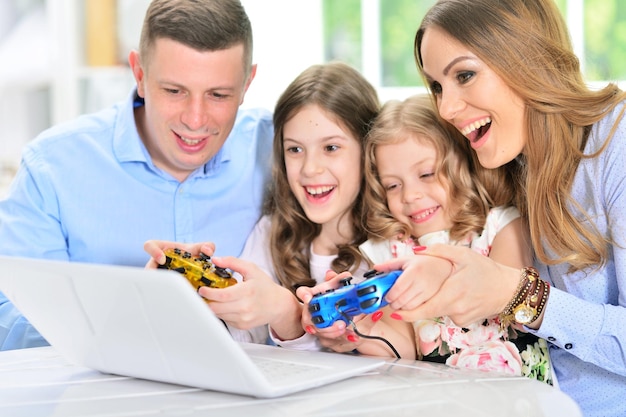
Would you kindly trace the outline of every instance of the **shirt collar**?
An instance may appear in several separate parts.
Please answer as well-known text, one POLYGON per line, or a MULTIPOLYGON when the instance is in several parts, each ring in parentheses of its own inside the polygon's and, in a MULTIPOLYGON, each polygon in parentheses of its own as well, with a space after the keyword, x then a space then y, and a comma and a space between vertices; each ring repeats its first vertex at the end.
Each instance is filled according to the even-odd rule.
MULTIPOLYGON (((149 154, 144 144, 139 135, 135 121, 134 114, 134 109, 145 105, 144 99, 138 96, 137 91, 135 86, 132 90, 125 101, 121 104, 121 108, 117 117, 113 142, 114 152, 119 162, 142 162, 148 165, 152 169, 156 171, 161 171, 155 167, 149 154)), ((228 139, 214 157, 205 164, 190 175, 190 177, 203 176, 209 175, 219 170, 222 164, 230 161, 232 150, 228 139)))

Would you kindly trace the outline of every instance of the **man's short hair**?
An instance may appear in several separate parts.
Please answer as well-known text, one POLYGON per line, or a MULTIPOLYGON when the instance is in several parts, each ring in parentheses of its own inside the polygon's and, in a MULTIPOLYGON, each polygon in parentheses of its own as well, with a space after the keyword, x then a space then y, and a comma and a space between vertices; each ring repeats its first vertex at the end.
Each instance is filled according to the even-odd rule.
POLYGON ((144 65, 149 61, 152 48, 156 40, 160 38, 167 38, 183 44, 199 51, 216 51, 230 48, 242 43, 244 47, 244 64, 246 76, 250 74, 252 63, 253 41, 251 24, 244 8, 239 0, 153 0, 148 7, 141 32, 139 52, 144 65))

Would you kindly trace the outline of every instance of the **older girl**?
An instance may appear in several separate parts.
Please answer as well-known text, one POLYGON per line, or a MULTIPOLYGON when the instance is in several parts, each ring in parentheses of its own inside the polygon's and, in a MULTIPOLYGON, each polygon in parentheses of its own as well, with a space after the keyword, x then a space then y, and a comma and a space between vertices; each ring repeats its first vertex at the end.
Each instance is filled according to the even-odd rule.
MULTIPOLYGON (((243 282, 225 289, 202 287, 198 293, 210 300, 213 311, 231 327, 233 335, 240 340, 266 342, 269 327, 273 343, 304 349, 319 349, 318 339, 306 333, 301 324, 302 305, 295 295, 296 288, 324 281, 327 271, 349 272, 359 279, 368 268, 357 248, 367 237, 360 223, 364 205, 362 197, 364 140, 372 121, 377 114, 380 105, 375 89, 359 72, 346 64, 334 62, 308 68, 289 85, 276 103, 274 115, 274 159, 271 190, 264 215, 253 230, 239 259, 231 257, 213 260, 220 266, 230 268, 243 275, 243 282)), ((146 244, 146 250, 154 257, 161 257, 161 249, 173 244, 153 241, 146 244)), ((185 247, 194 252, 201 250, 202 244, 185 247)), ((213 254, 213 247, 204 245, 204 251, 213 254)))

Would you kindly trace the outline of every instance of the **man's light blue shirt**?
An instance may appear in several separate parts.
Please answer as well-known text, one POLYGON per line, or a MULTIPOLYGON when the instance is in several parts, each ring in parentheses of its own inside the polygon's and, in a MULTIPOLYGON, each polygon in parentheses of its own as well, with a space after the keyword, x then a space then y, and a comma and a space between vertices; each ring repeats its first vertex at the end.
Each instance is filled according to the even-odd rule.
MULTIPOLYGON (((610 143, 597 157, 582 160, 577 170, 572 187, 573 198, 592 219, 596 228, 613 243, 609 248, 609 259, 602 269, 568 273, 569 264, 551 265, 537 265, 542 277, 549 279, 552 287, 540 329, 532 332, 550 341, 550 354, 559 386, 578 403, 585 417, 626 416, 626 402, 623 397, 626 392, 626 131, 626 118, 623 118, 610 143)), ((614 112, 594 126, 585 150, 586 155, 597 152, 607 137, 622 107, 620 105, 614 112)), ((579 215, 581 223, 589 224, 583 216, 579 215)))
MULTIPOLYGON (((186 242, 213 241, 216 245, 216 255, 239 255, 250 232, 259 218, 270 172, 273 134, 272 115, 267 109, 241 109, 229 138, 215 157, 194 172, 182 183, 154 165, 137 132, 133 111, 135 106, 144 105, 133 90, 125 102, 98 113, 82 116, 71 122, 48 129, 25 147, 20 168, 5 200, 0 201, 0 254, 95 263, 144 266, 149 258, 143 249, 144 241, 152 239, 186 242)), ((45 341, 16 310, 0 292, 0 350, 46 345, 45 341)))

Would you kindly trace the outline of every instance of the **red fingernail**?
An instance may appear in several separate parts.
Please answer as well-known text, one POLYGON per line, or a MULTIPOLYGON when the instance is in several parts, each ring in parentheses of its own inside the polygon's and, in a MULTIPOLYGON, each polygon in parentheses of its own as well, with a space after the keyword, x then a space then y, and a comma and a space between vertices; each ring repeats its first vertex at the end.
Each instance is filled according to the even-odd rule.
POLYGON ((310 334, 314 334, 314 328, 313 330, 312 326, 308 325, 305 327, 305 331, 310 334))
POLYGON ((354 342, 352 343, 357 342, 358 338, 354 335, 352 334, 351 334, 347 335, 347 337, 348 341, 352 342, 354 342))
POLYGON ((396 320, 402 320, 402 317, 397 313, 393 313, 389 316, 392 318, 396 320))
POLYGON ((425 246, 416 245, 412 247, 412 249, 414 253, 422 251, 426 249, 426 246, 425 246))
POLYGON ((382 311, 378 311, 374 313, 373 313, 371 318, 373 322, 377 322, 378 321, 382 318, 383 314, 383 312, 382 311))

